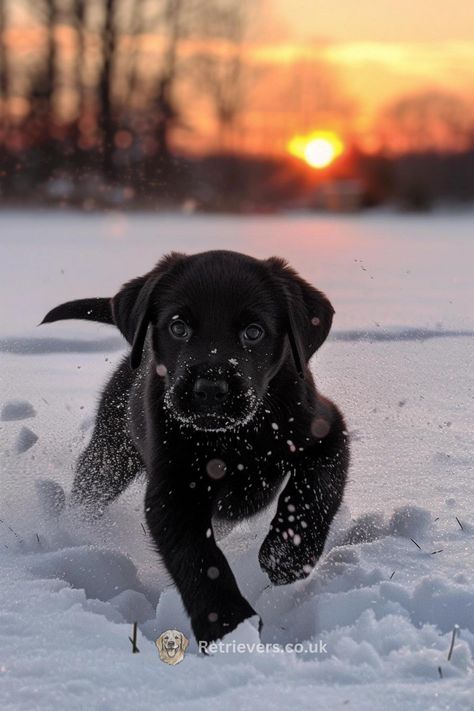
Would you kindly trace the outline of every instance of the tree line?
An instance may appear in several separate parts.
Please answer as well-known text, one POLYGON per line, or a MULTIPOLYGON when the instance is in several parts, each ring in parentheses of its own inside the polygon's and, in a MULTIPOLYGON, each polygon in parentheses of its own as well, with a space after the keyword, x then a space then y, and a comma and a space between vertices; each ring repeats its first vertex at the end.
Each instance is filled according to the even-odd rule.
POLYGON ((24 5, 23 18, 19 17, 19 4, 11 0, 0 0, 0 53, 1 159, 3 175, 25 173, 23 167, 28 162, 28 178, 33 181, 47 180, 59 169, 95 172, 108 184, 127 179, 137 187, 169 181, 175 167, 171 139, 174 129, 187 132, 186 115, 190 108, 185 104, 204 96, 217 127, 222 148, 230 145, 242 104, 244 65, 242 46, 249 5, 246 0, 34 0, 24 5), (32 49, 24 49, 29 37, 32 49))
MULTIPOLYGON (((335 68, 319 60, 299 60, 281 65, 260 64, 251 55, 249 39, 265 0, 11 0, 0 0, 0 200, 42 200, 89 205, 135 203, 184 204, 187 209, 270 209, 306 198, 315 186, 315 173, 283 153, 285 131, 306 132, 320 125, 339 126, 350 135, 358 107, 341 88, 335 68), (199 125, 213 126, 212 150, 199 144, 199 125), (263 141, 253 153, 244 149, 246 137, 262 131, 263 141), (186 153, 179 149, 179 144, 196 148, 186 153), (253 125, 245 123, 248 112, 254 115, 253 125), (280 155, 272 154, 271 146, 280 145, 280 155)), ((424 205, 445 195, 473 199, 474 116, 472 103, 450 92, 432 89, 397 99, 381 111, 372 130, 379 143, 378 152, 366 155, 355 137, 345 159, 325 176, 336 179, 357 178, 362 186, 363 202, 370 205, 392 198, 424 205)))

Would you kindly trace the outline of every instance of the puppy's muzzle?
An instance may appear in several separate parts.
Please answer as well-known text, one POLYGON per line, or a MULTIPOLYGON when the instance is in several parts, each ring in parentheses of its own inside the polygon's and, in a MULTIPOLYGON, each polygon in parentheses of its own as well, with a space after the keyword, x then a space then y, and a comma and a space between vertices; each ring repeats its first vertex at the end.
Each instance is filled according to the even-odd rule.
POLYGON ((254 416, 259 403, 256 393, 243 376, 235 367, 222 363, 211 367, 207 364, 199 364, 183 369, 178 375, 165 394, 165 405, 174 417, 182 423, 191 425, 197 429, 216 432, 233 429, 246 423, 254 416))

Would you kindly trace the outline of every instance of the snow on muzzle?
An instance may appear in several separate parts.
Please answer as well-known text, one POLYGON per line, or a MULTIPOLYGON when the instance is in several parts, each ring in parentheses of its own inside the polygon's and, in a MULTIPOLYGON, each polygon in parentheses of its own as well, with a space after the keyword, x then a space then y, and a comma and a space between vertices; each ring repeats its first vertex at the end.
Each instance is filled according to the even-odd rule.
POLYGON ((172 416, 183 424, 192 426, 196 429, 207 431, 221 431, 232 430, 249 422, 258 410, 259 399, 254 389, 242 374, 226 366, 216 366, 212 367, 192 366, 176 377, 167 390, 165 396, 165 405, 172 416))

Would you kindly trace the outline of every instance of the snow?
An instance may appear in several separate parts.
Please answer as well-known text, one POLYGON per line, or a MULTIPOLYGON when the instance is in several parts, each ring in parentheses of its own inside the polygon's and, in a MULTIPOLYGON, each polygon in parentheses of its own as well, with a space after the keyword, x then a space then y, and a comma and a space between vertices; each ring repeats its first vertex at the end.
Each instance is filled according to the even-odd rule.
POLYGON ((26 427, 22 427, 18 435, 15 447, 16 452, 20 454, 29 450, 38 440, 37 436, 30 428, 26 427))
POLYGON ((183 709, 316 708, 386 709, 388 701, 405 709, 473 709, 474 680, 474 545, 472 416, 474 339, 472 215, 465 215, 251 218, 1 212, 1 327, 0 454, 2 486, 0 509, 0 701, 1 709, 183 709), (46 480, 57 481, 70 491, 75 458, 89 438, 99 389, 122 355, 123 342, 111 327, 70 322, 35 328, 47 310, 61 301, 79 297, 111 295, 126 280, 149 269, 164 251, 192 251, 228 247, 263 257, 278 253, 329 295, 336 308, 334 332, 312 364, 321 391, 336 400, 346 415, 352 439, 352 466, 345 500, 316 571, 306 580, 274 589, 258 566, 257 553, 272 511, 229 531, 223 528, 217 533, 244 595, 264 619, 261 634, 250 621, 224 640, 231 650, 199 655, 181 601, 154 552, 143 517, 143 480, 138 481, 93 525, 62 509, 61 490, 46 480), (184 660, 173 668, 160 662, 154 642, 165 629, 178 629, 191 640, 184 660), (24 419, 34 415, 34 444, 22 449, 24 419), (137 620, 139 654, 132 654, 129 636, 137 620), (455 625, 460 627, 449 662, 448 655, 455 625), (237 652, 239 643, 253 651, 237 652))
POLYGON ((28 401, 16 400, 11 400, 3 405, 0 415, 0 419, 3 421, 21 420, 31 418, 36 416, 36 412, 33 407, 28 401))

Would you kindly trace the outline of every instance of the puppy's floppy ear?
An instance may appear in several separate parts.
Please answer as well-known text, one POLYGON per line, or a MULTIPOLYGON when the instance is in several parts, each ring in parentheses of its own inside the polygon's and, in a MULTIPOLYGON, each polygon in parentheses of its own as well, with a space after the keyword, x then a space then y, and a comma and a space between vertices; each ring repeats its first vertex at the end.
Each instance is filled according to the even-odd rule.
POLYGON ((332 324, 334 309, 325 295, 312 286, 297 274, 282 258, 272 257, 266 261, 284 296, 288 334, 290 345, 298 373, 303 376, 306 363, 327 338, 332 324))
POLYGON ((176 252, 172 252, 161 259, 153 270, 142 276, 127 282, 112 300, 112 310, 114 322, 132 347, 130 358, 131 367, 135 369, 140 365, 143 348, 149 324, 153 316, 153 298, 164 276, 168 274, 175 265, 187 256, 176 252))
POLYGON ((164 632, 156 641, 155 643, 157 648, 159 652, 163 652, 164 646, 164 632))
POLYGON ((185 652, 188 647, 189 643, 189 641, 182 632, 181 634, 180 632, 180 647, 183 653, 185 652))

